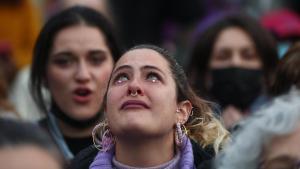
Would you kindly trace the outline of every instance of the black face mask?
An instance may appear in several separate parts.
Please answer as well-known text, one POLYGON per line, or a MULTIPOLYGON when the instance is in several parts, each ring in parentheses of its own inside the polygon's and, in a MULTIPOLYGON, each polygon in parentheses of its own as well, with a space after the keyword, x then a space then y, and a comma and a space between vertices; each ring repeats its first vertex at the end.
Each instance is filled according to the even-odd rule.
POLYGON ((262 91, 262 71, 260 70, 246 69, 242 68, 230 67, 232 68, 214 69, 212 71, 212 85, 210 89, 210 93, 211 93, 214 99, 216 99, 223 108, 229 105, 232 105, 242 110, 243 111, 247 109, 259 95, 262 91))
POLYGON ((82 120, 78 120, 73 118, 69 116, 64 112, 54 103, 52 103, 51 109, 51 113, 53 113, 56 118, 58 118, 68 125, 78 129, 85 129, 93 126, 98 122, 99 122, 103 113, 104 112, 100 110, 99 112, 92 117, 88 119, 82 120))

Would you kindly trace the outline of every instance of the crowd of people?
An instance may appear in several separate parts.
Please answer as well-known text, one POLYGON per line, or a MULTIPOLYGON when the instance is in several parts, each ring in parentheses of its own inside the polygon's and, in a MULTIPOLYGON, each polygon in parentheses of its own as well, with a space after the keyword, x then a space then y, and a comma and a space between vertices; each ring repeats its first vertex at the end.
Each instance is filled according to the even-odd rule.
MULTIPOLYGON (((291 169, 299 168, 300 152, 298 144, 300 140, 300 41, 300 32, 300 24, 296 24, 300 19, 296 9, 289 8, 293 13, 290 26, 280 28, 269 19, 269 15, 260 18, 250 13, 217 9, 204 10, 200 6, 205 5, 212 7, 212 3, 195 1, 185 3, 174 1, 176 5, 169 7, 170 2, 148 1, 144 3, 132 0, 127 3, 116 1, 44 1, 48 5, 45 23, 41 22, 33 0, 6 0, 0 3, 0 18, 6 18, 6 22, 11 21, 7 17, 12 10, 28 14, 24 15, 17 14, 18 20, 0 29, 0 154, 1 168, 8 169, 26 168, 79 169, 130 169, 134 168, 155 169, 291 169), (30 27, 19 32, 20 24, 30 27), (283 52, 282 45, 287 42, 289 44, 283 52), (49 9, 60 3, 60 8, 49 9), (186 14, 186 8, 191 9, 186 14)), ((227 6, 236 10, 241 3, 227 6)))

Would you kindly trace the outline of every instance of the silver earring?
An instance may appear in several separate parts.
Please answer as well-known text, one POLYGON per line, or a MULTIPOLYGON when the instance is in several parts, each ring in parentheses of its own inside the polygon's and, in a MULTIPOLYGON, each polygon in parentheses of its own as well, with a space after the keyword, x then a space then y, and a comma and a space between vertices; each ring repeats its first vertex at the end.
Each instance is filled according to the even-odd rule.
POLYGON ((175 142, 178 147, 182 146, 184 141, 187 136, 187 130, 185 126, 183 126, 185 125, 178 122, 176 123, 175 136, 175 142))
POLYGON ((115 140, 113 135, 110 130, 107 126, 107 122, 104 122, 97 124, 94 128, 92 132, 93 142, 95 147, 99 150, 103 152, 106 152, 112 148, 115 144, 115 140))

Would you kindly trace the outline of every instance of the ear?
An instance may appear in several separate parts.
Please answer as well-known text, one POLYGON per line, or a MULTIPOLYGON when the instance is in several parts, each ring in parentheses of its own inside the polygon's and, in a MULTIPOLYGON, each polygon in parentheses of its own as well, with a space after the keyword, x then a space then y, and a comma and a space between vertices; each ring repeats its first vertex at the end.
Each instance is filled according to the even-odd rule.
POLYGON ((176 112, 177 112, 177 122, 181 123, 182 124, 186 123, 190 115, 192 109, 192 105, 190 101, 188 100, 184 100, 186 101, 183 101, 178 104, 178 108, 176 112))

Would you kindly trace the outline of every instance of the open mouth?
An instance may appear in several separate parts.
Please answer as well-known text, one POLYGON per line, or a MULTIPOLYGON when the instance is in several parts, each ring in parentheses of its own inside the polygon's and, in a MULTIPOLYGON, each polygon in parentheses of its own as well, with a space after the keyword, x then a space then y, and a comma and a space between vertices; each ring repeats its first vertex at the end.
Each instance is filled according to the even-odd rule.
POLYGON ((76 89, 74 92, 74 96, 73 98, 76 102, 83 103, 90 101, 90 96, 92 93, 92 91, 88 89, 84 89, 82 88, 80 89, 76 89))
POLYGON ((83 96, 81 97, 87 96, 92 93, 91 92, 89 89, 76 89, 74 93, 79 96, 83 96))

